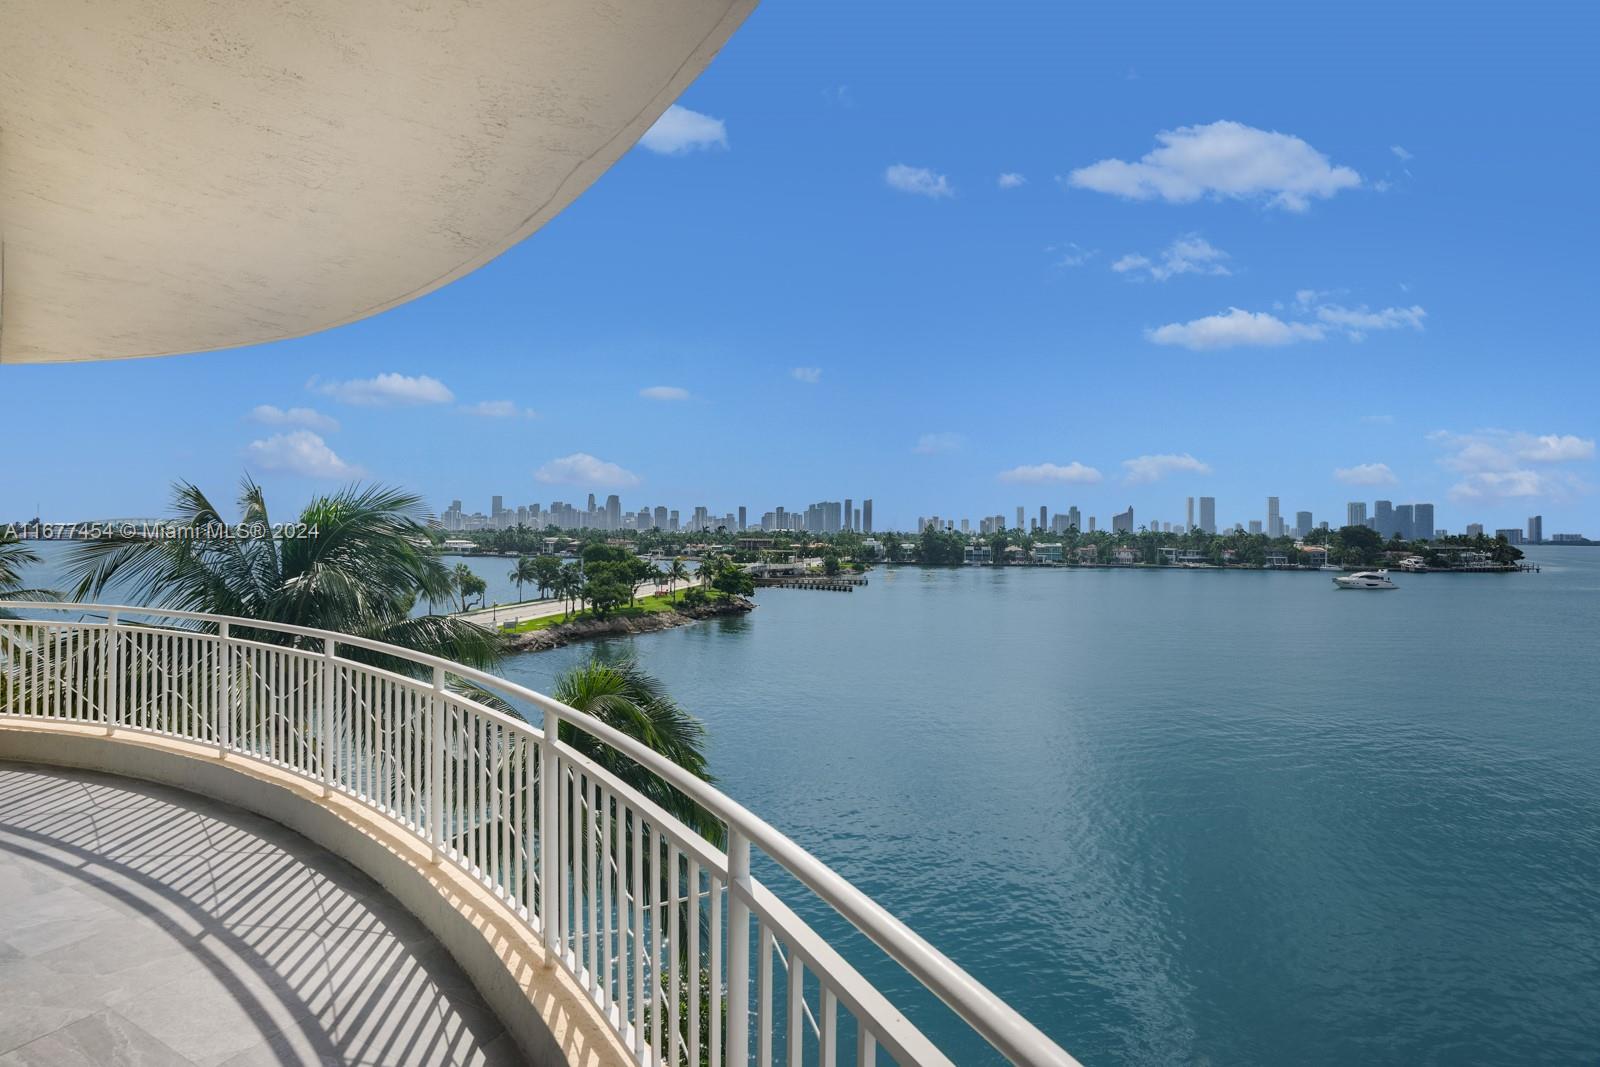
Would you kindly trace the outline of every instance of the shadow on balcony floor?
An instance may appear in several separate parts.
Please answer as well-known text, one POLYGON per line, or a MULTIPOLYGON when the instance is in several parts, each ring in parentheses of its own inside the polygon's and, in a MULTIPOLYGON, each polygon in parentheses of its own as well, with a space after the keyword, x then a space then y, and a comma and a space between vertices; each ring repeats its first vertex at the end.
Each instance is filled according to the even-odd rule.
POLYGON ((0 762, 0 1064, 493 1064, 522 1062, 514 1045, 447 953, 420 924, 370 879, 334 855, 276 823, 219 803, 165 787, 91 773, 0 762))

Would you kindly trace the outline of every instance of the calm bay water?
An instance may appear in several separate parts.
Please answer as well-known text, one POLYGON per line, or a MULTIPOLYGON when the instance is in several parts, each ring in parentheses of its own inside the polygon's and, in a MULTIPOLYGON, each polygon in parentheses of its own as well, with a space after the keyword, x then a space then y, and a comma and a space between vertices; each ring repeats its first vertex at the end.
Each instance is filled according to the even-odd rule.
MULTIPOLYGON (((754 614, 621 641, 516 657, 506 673, 538 688, 593 651, 635 655, 708 723, 721 786, 826 859, 1089 1063, 1593 1063, 1600 1058, 1600 550, 1531 549, 1540 575, 1399 575, 1397 593, 1337 592, 1322 574, 879 568, 855 594, 764 590, 754 614)), ((919 997, 864 945, 857 962, 927 1029, 952 1042, 959 1065, 994 1060, 942 1007, 919 997)))
MULTIPOLYGON (((1590 1063, 1600 1060, 1600 549, 1529 549, 1540 575, 1398 575, 1399 592, 1336 592, 1322 574, 881 568, 854 594, 767 590, 752 616, 511 658, 504 673, 538 689, 590 654, 634 655, 710 726, 712 763, 725 789, 834 865, 1088 1063, 1590 1063)), ((857 938, 851 958, 965 1065, 996 1062, 977 1039, 857 938)), ((839 921, 816 909, 800 910, 827 934, 840 935, 839 921)), ((510 561, 471 561, 502 580, 510 561)))

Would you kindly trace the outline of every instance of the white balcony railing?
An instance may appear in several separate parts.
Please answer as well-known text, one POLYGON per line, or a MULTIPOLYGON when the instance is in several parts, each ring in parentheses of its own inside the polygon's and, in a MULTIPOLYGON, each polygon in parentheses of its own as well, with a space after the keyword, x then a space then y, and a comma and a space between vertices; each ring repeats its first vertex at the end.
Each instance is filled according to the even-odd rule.
POLYGON ((502 898, 578 981, 641 1064, 677 1067, 874 1063, 945 1064, 952 1062, 787 905, 750 873, 755 848, 864 934, 1013 1064, 1067 1066, 1076 1061, 999 998, 826 865, 745 808, 626 735, 539 693, 459 664, 347 635, 241 619, 123 606, 30 603, 6 605, 31 617, 0 620, 0 716, 75 723, 196 742, 292 772, 358 801, 417 836, 439 861, 454 864, 502 898), (558 737, 563 721, 644 766, 720 820, 725 830, 725 852, 558 737), (447 688, 456 678, 543 713, 538 725, 485 706, 447 688), (340 654, 342 649, 391 657, 408 671, 383 670, 340 654))

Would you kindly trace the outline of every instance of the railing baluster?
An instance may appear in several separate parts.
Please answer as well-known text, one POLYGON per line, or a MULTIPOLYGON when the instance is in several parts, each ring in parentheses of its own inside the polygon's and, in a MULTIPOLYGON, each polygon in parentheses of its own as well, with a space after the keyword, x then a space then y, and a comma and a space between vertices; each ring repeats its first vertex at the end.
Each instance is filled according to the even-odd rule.
POLYGON ((730 826, 728 836, 728 1008, 726 1057, 728 1067, 746 1067, 749 1053, 748 1018, 749 1014, 750 918, 748 901, 750 892, 750 848, 748 838, 730 826))

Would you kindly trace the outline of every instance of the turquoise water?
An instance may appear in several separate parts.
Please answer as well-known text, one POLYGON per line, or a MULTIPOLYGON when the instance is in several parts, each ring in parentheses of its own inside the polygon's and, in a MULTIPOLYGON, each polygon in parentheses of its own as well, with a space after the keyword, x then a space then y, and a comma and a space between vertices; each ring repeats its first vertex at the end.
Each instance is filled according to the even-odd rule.
MULTIPOLYGON (((1090 1064, 1596 1063, 1600 1048, 1600 550, 1539 548, 1540 575, 1398 575, 1399 592, 1336 592, 1323 574, 879 568, 857 593, 764 590, 752 616, 513 658, 505 673, 537 688, 592 651, 635 655, 710 725, 712 762, 724 788, 834 865, 1090 1064)), ((980 1041, 857 938, 850 957, 963 1065, 995 1062, 980 1041)), ((844 937, 836 918, 801 908, 829 936, 844 937)), ((510 561, 472 561, 492 575, 510 561)))
MULTIPOLYGON (((713 763, 724 788, 826 859, 1025 1013, 1086 1063, 1591 1063, 1600 1057, 1600 550, 1533 549, 1540 575, 1402 575, 1398 592, 1337 592, 1322 574, 880 568, 860 592, 762 591, 755 614, 600 645, 601 652, 634 654, 710 725, 713 763)), ((860 944, 853 958, 965 1065, 994 1060, 975 1037, 860 944)), ((541 688, 594 645, 519 656, 506 673, 541 688)))

